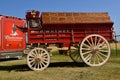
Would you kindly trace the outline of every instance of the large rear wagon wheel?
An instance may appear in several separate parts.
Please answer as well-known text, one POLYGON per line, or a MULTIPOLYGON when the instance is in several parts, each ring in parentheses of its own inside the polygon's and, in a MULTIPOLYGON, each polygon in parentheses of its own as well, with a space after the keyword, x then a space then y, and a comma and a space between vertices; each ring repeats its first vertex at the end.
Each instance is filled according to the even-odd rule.
POLYGON ((50 62, 50 55, 49 54, 45 49, 41 48, 33 48, 35 49, 31 50, 27 56, 27 63, 30 69, 35 70, 43 70, 47 68, 49 66, 50 62))
POLYGON ((111 51, 110 50, 110 46, 108 42, 103 36, 97 34, 94 34, 90 35, 84 38, 82 42, 81 41, 80 50, 80 54, 82 59, 87 65, 92 66, 101 66, 105 64, 108 60, 110 56, 111 51))

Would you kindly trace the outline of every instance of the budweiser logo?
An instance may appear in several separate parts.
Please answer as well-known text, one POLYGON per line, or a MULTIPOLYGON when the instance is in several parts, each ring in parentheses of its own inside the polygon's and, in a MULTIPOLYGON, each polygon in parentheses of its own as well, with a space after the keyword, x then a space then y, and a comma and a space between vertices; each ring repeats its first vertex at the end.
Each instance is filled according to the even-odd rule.
POLYGON ((12 33, 9 35, 14 36, 18 36, 18 33, 16 32, 17 28, 13 23, 12 29, 12 33))
POLYGON ((5 35, 5 39, 11 41, 20 41, 24 38, 20 37, 15 37, 7 35, 6 37, 5 35))

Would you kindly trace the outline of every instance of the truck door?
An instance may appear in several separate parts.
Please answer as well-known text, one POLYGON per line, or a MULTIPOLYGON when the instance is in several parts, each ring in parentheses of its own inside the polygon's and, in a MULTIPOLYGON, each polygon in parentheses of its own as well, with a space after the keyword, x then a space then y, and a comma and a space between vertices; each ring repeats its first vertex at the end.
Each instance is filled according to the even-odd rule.
POLYGON ((20 50, 25 49, 25 43, 26 39, 25 41, 25 35, 14 26, 17 25, 23 25, 24 27, 24 25, 23 21, 18 20, 20 19, 15 18, 11 18, 7 17, 9 18, 5 17, 2 21, 2 25, 3 23, 2 28, 3 26, 2 31, 3 35, 2 36, 3 40, 3 44, 2 47, 3 45, 3 50, 20 50))

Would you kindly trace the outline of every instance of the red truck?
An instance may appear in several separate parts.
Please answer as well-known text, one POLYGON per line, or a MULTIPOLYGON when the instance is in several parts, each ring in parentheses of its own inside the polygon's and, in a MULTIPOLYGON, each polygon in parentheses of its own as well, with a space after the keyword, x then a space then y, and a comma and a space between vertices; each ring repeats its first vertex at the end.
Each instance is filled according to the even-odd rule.
POLYGON ((24 19, 14 17, 8 16, 0 15, 0 59, 11 58, 21 58, 23 54, 23 51, 26 47, 26 35, 19 30, 17 29, 16 25, 23 26, 25 26, 26 23, 24 19))
POLYGON ((50 44, 54 44, 58 45, 59 48, 66 47, 68 47, 67 52, 67 54, 69 54, 72 60, 79 63, 81 61, 82 61, 88 65, 91 66, 101 66, 105 64, 108 60, 110 56, 111 52, 109 42, 113 41, 114 40, 113 29, 113 23, 110 18, 110 17, 107 12, 43 12, 42 11, 41 16, 39 11, 31 10, 33 11, 27 11, 26 14, 26 18, 27 28, 18 28, 25 32, 25 31, 29 34, 27 35, 28 39, 28 44, 30 44, 32 50, 28 53, 27 58, 27 63, 30 69, 35 70, 43 70, 47 68, 49 66, 50 62, 50 55, 46 47, 50 44))

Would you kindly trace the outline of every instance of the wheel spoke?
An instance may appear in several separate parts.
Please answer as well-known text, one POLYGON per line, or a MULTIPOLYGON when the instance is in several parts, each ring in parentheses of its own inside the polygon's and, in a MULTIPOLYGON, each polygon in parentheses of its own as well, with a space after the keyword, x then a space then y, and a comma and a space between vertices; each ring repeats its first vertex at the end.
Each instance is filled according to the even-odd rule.
POLYGON ((38 54, 41 54, 41 50, 38 50, 38 54))
POLYGON ((88 39, 86 40, 91 47, 92 45, 89 41, 88 39))
POLYGON ((98 52, 97 56, 103 61, 105 60, 103 58, 98 52))
POLYGON ((35 63, 34 68, 35 70, 37 67, 37 63, 35 63))
POLYGON ((76 58, 74 59, 79 60, 80 59, 80 55, 78 55, 74 57, 76 58))
POLYGON ((89 51, 91 49, 89 48, 82 48, 82 50, 86 50, 89 51))
POLYGON ((95 64, 96 60, 95 53, 93 56, 93 64, 95 64))
POLYGON ((38 50, 38 52, 41 56, 42 54, 42 50, 38 50))
POLYGON ((105 41, 104 41, 97 46, 100 47, 104 45, 105 43, 105 41))
POLYGON ((36 55, 37 54, 38 54, 37 50, 34 50, 36 55))
POLYGON ((37 55, 35 53, 31 52, 30 57, 36 57, 37 55))
POLYGON ((101 41, 101 38, 99 38, 98 43, 95 45, 99 45, 101 41))
POLYGON ((42 60, 48 60, 48 59, 47 55, 46 57, 42 57, 42 60))
POLYGON ((44 60, 41 62, 48 63, 48 61, 46 60, 44 60))
POLYGON ((41 69, 42 67, 42 63, 39 63, 40 67, 41 69))
POLYGON ((95 36, 95 45, 97 45, 97 36, 95 36))
POLYGON ((48 56, 49 55, 46 54, 42 55, 42 58, 47 58, 48 56))
POLYGON ((41 68, 40 67, 40 63, 37 63, 37 69, 41 68))
POLYGON ((43 62, 40 63, 44 66, 43 67, 47 65, 43 62))
POLYGON ((79 47, 79 43, 75 43, 71 46, 70 46, 69 50, 71 51, 70 57, 73 61, 78 63, 82 62, 80 56, 79 49, 78 51, 79 47))
POLYGON ((35 59, 31 58, 30 60, 29 58, 30 63, 35 62, 35 59))
POLYGON ((108 50, 100 50, 98 51, 108 53, 108 50))
POLYGON ((42 59, 44 60, 48 60, 47 57, 43 57, 42 59))
POLYGON ((83 45, 86 47, 90 48, 90 46, 85 43, 83 45))
POLYGON ((103 47, 99 47, 99 50, 105 49, 109 48, 106 46, 101 46, 103 47))
POLYGON ((72 54, 71 52, 72 58, 73 56, 76 60, 77 57, 81 57, 80 56, 77 51, 75 53, 75 50, 72 54))
POLYGON ((107 55, 103 54, 104 53, 99 52, 99 54, 107 58, 107 55))
POLYGON ((30 62, 31 66, 34 66, 35 64, 35 62, 30 62))
POLYGON ((91 39, 92 45, 93 47, 94 44, 92 36, 90 39, 91 39))
POLYGON ((85 59, 88 63, 89 59, 90 61, 92 57, 92 54, 89 54, 85 59))
POLYGON ((74 57, 78 55, 79 54, 74 51, 74 52, 70 54, 74 57))
POLYGON ((99 65, 100 61, 98 55, 95 54, 96 57, 99 65))
POLYGON ((93 51, 87 51, 83 53, 81 54, 84 55, 91 53, 93 51))

